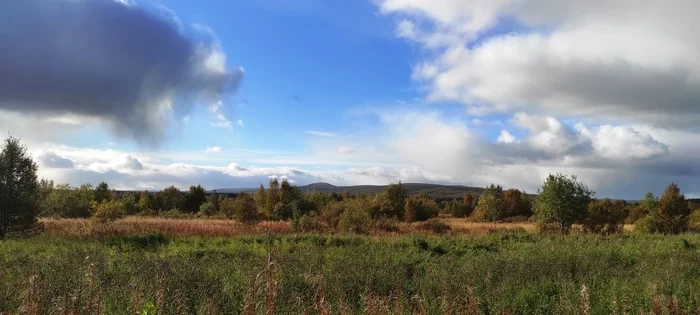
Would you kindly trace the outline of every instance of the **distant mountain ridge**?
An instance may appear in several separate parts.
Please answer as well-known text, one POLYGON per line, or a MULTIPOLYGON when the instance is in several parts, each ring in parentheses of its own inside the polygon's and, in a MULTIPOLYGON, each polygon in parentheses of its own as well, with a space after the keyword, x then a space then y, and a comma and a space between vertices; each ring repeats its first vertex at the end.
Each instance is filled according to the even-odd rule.
MULTIPOLYGON (((413 195, 424 193, 428 196, 435 199, 455 199, 462 198, 464 193, 468 192, 473 195, 478 196, 484 191, 484 188, 478 187, 473 187, 457 185, 448 185, 417 183, 402 183, 408 194, 413 195)), ((297 187, 303 192, 311 191, 314 189, 323 193, 334 193, 341 194, 345 192, 352 194, 364 193, 365 194, 375 194, 380 192, 385 189, 388 185, 366 185, 344 186, 337 186, 323 182, 319 182, 297 187)), ((254 192, 259 188, 222 188, 214 190, 219 193, 229 193, 254 192)))

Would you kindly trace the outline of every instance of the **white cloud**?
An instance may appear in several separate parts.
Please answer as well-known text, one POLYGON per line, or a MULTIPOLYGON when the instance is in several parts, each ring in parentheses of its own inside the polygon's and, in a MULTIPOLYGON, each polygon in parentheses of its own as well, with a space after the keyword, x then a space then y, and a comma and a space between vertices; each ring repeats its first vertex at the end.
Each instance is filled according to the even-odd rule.
POLYGON ((210 153, 220 153, 221 151, 221 147, 217 146, 213 146, 211 147, 207 147, 205 150, 205 152, 210 153))
POLYGON ((505 143, 514 143, 516 140, 516 138, 506 130, 501 130, 501 132, 498 138, 497 139, 498 142, 505 143))
POLYGON ((310 130, 312 131, 306 131, 304 132, 308 135, 320 137, 337 137, 338 135, 334 133, 322 131, 316 131, 310 130))
POLYGON ((429 1, 421 0, 379 0, 380 12, 400 17, 397 27, 397 35, 416 43, 430 51, 427 58, 415 66, 413 77, 429 87, 429 99, 463 102, 472 114, 528 112, 540 115, 584 117, 614 123, 644 123, 667 127, 692 126, 700 117, 700 93, 696 87, 700 84, 700 41, 691 30, 700 27, 700 22, 692 12, 700 11, 700 3, 693 1, 638 1, 618 0, 608 1, 494 0, 472 1, 450 0, 429 1), (522 24, 513 33, 488 37, 484 35, 506 19, 522 24))

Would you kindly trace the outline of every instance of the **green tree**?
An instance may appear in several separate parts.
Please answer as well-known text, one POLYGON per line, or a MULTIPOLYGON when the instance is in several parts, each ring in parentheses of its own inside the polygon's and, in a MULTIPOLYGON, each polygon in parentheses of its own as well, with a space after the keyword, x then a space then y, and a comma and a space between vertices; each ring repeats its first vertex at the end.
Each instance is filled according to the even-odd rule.
POLYGON ((417 197, 410 197, 406 200, 414 199, 415 213, 416 211, 415 221, 426 221, 430 219, 438 216, 439 212, 439 207, 436 201, 430 198, 426 195, 423 194, 417 197))
POLYGON ((198 211, 200 206, 207 200, 206 190, 200 185, 195 186, 190 186, 189 191, 185 194, 184 199, 183 210, 186 212, 194 213, 198 211))
POLYGON ((171 186, 166 188, 159 194, 162 199, 162 210, 168 211, 174 209, 179 209, 182 207, 184 199, 182 194, 180 190, 174 186, 171 186))
POLYGON ((9 137, 4 141, 0 155, 0 238, 4 238, 9 233, 22 233, 30 230, 38 225, 37 216, 39 212, 39 183, 37 173, 38 166, 27 152, 26 146, 20 144, 19 138, 9 137))
MULTIPOLYGON (((464 202, 459 202, 455 199, 454 199, 446 205, 446 209, 447 207, 452 216, 456 218, 461 218, 467 216, 466 211, 467 207, 465 207, 464 202)), ((470 206, 471 208, 471 203, 470 206)))
POLYGON ((474 210, 474 200, 473 196, 469 193, 465 192, 463 196, 462 203, 463 215, 460 217, 465 217, 471 215, 474 210))
MULTIPOLYGON (((206 202, 204 203, 208 203, 212 204, 213 208, 213 213, 218 213, 220 210, 220 202, 223 198, 226 195, 218 194, 215 189, 212 193, 207 196, 206 197, 206 202)), ((200 213, 201 211, 201 205, 200 207, 200 213)))
POLYGON ((352 199, 341 201, 344 205, 344 209, 338 222, 338 229, 343 232, 347 232, 361 234, 365 234, 369 233, 371 226, 372 218, 369 212, 371 205, 369 200, 357 198, 358 199, 352 199))
POLYGON ((535 201, 534 208, 534 212, 537 217, 539 228, 543 231, 549 231, 567 233, 572 224, 579 222, 585 218, 587 214, 588 205, 595 193, 586 186, 577 180, 577 176, 567 176, 562 174, 550 175, 546 179, 535 201))
POLYGON ((480 221, 496 221, 506 217, 506 210, 504 200, 504 193, 502 187, 492 184, 487 187, 481 195, 478 200, 477 206, 472 215, 473 218, 480 221))
POLYGON ((680 191, 679 187, 675 183, 671 183, 666 189, 663 195, 659 198, 658 203, 655 207, 651 209, 648 215, 637 223, 639 230, 644 232, 651 233, 676 234, 681 233, 687 230, 689 221, 689 217, 691 210, 684 196, 680 191))
POLYGON ((91 206, 91 210, 92 218, 93 222, 100 224, 105 224, 116 220, 122 218, 125 214, 124 204, 120 201, 116 200, 103 200, 99 202, 95 200, 91 206))
POLYGON ((531 208, 529 200, 527 194, 517 189, 508 189, 504 194, 504 205, 505 217, 522 216, 530 216, 531 208))
POLYGON ((391 184, 375 197, 376 210, 375 217, 396 218, 403 221, 404 207, 406 203, 407 193, 400 181, 398 184, 391 184))
MULTIPOLYGON (((278 207, 277 216, 282 219, 288 219, 295 215, 295 212, 299 212, 299 203, 302 198, 301 192, 297 186, 293 186, 289 183, 287 179, 283 179, 280 187, 279 194, 279 203, 278 207)), ((301 217, 302 213, 297 213, 296 214, 301 217)))
POLYGON ((217 213, 217 208, 212 202, 208 201, 200 205, 199 212, 200 215, 209 216, 211 216, 217 213))
POLYGON ((280 186, 279 182, 277 178, 273 178, 269 180, 268 189, 266 195, 266 201, 265 212, 269 218, 275 218, 279 219, 279 209, 281 208, 280 199, 280 186))
POLYGON ((145 212, 153 210, 152 201, 153 197, 151 193, 147 191, 142 191, 139 195, 138 201, 136 207, 137 207, 139 212, 145 212))
POLYGON ((107 200, 110 200, 110 191, 109 186, 106 182, 102 181, 94 190, 94 200, 100 202, 107 200))
POLYGON ((604 200, 595 200, 589 203, 587 211, 587 215, 582 224, 585 231, 594 233, 607 234, 619 233, 622 232, 624 221, 627 215, 625 209, 625 202, 619 201, 614 202, 606 197, 604 200))
POLYGON ((67 184, 61 184, 54 187, 48 194, 42 203, 42 211, 39 215, 46 217, 75 218, 86 218, 90 216, 90 208, 93 201, 93 193, 92 186, 88 184, 81 185, 80 187, 72 187, 67 184))
POLYGON ((244 193, 240 193, 234 198, 227 198, 221 203, 222 210, 227 216, 231 216, 237 221, 247 225, 253 224, 259 221, 260 217, 256 207, 254 198, 250 194, 244 193))
POLYGON ((259 213, 264 214, 266 214, 267 194, 265 189, 263 185, 261 183, 258 189, 255 193, 253 197, 255 201, 256 207, 257 208, 259 213))
POLYGON ((137 199, 135 194, 130 192, 126 192, 121 195, 120 201, 122 202, 125 212, 126 215, 133 215, 139 212, 139 209, 137 205, 137 199))
POLYGON ((412 222, 416 221, 417 216, 417 212, 415 202, 412 198, 408 198, 404 207, 405 208, 405 212, 403 217, 405 222, 412 222))

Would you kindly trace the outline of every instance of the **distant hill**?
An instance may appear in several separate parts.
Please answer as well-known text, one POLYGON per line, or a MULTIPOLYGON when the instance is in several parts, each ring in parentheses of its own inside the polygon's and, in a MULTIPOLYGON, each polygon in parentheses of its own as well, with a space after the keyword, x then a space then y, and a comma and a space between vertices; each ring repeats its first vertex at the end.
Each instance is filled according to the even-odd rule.
MULTIPOLYGON (((457 199, 462 197, 465 192, 478 196, 483 192, 484 188, 455 185, 423 184, 425 183, 402 183, 408 194, 413 195, 424 193, 432 198, 441 200, 448 199, 457 199)), ((356 194, 360 193, 367 194, 375 194, 380 192, 388 186, 384 185, 368 185, 346 186, 337 186, 327 183, 320 182, 302 186, 298 186, 303 193, 315 189, 320 192, 325 193, 334 193, 341 194, 346 191, 352 194, 356 194)), ((215 190, 219 193, 255 192, 258 188, 224 188, 215 190)))

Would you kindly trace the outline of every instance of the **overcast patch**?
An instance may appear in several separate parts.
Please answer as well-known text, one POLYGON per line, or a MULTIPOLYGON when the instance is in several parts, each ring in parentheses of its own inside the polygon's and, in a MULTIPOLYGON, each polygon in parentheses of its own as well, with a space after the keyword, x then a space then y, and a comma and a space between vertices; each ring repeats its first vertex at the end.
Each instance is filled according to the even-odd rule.
POLYGON ((165 130, 173 112, 181 118, 197 100, 215 104, 237 89, 242 73, 242 69, 226 67, 226 58, 216 40, 199 40, 183 35, 178 23, 136 5, 127 5, 111 0, 78 1, 66 0, 45 1, 35 0, 5 2, 0 10, 0 74, 0 109, 52 117, 69 117, 72 122, 81 117, 99 118, 117 135, 135 138, 140 144, 155 144, 163 139, 165 130))

